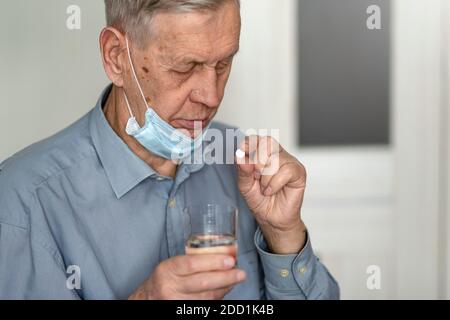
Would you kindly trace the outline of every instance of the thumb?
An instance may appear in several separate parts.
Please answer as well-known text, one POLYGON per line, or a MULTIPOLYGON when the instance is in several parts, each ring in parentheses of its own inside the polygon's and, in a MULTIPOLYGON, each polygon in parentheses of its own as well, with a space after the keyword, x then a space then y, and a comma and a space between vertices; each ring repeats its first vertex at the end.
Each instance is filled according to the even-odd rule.
POLYGON ((245 193, 249 191, 253 186, 255 182, 255 165, 251 163, 250 162, 248 157, 247 156, 243 158, 236 157, 236 161, 238 170, 238 184, 241 191, 245 193))

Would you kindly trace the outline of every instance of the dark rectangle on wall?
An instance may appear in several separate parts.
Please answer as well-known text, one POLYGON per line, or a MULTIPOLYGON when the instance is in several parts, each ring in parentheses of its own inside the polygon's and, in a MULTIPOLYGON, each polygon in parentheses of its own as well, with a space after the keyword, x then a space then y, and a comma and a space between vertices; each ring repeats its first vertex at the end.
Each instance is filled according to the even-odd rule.
POLYGON ((299 52, 299 136, 300 144, 304 146, 341 145, 360 145, 389 144, 390 130, 390 1, 384 0, 298 0, 299 52), (371 5, 379 6, 381 14, 381 30, 370 30, 367 26, 367 20, 371 15, 366 12, 371 5))

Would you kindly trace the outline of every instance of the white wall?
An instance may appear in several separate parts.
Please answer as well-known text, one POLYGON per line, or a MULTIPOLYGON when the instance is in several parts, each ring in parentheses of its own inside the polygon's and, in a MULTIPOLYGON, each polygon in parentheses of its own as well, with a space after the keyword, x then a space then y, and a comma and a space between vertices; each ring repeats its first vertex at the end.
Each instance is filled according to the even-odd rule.
POLYGON ((227 90, 227 94, 223 102, 219 116, 222 121, 237 125, 244 129, 252 128, 275 129, 283 128, 280 134, 283 144, 291 147, 295 146, 296 122, 295 114, 296 110, 296 76, 297 65, 296 52, 297 46, 295 37, 296 21, 295 0, 278 1, 268 0, 242 0, 242 23, 241 50, 236 59, 233 70, 227 90))
POLYGON ((94 106, 101 90, 107 82, 103 72, 98 47, 98 35, 104 22, 103 1, 81 0, 42 0, 38 1, 22 0, 10 0, 1 2, 0 17, 0 91, 0 161, 28 145, 52 134, 73 122, 94 106), (78 4, 82 11, 82 30, 70 31, 66 28, 66 8, 72 4, 78 4))

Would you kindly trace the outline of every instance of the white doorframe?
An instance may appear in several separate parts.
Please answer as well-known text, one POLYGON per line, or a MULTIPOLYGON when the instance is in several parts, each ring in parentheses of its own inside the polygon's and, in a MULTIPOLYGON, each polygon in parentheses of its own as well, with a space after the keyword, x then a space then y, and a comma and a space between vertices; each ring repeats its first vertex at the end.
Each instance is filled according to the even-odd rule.
POLYGON ((443 63, 442 30, 443 26, 441 16, 445 0, 395 0, 393 4, 393 51, 392 66, 393 70, 392 81, 393 90, 392 103, 394 111, 394 134, 396 161, 395 175, 396 187, 396 222, 395 226, 397 251, 396 255, 397 267, 396 280, 397 298, 412 299, 432 299, 444 297, 442 287, 444 275, 442 260, 446 253, 442 240, 442 215, 443 206, 441 170, 443 161, 442 142, 443 92, 443 63))

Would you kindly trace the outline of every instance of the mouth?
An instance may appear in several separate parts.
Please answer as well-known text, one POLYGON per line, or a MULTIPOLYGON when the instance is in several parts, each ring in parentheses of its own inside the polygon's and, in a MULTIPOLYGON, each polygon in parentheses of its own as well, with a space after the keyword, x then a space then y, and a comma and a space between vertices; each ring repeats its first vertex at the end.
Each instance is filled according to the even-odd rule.
POLYGON ((176 124, 175 128, 180 129, 184 129, 190 132, 192 132, 195 130, 202 130, 207 127, 211 119, 207 118, 202 118, 204 119, 180 119, 175 121, 176 124))

